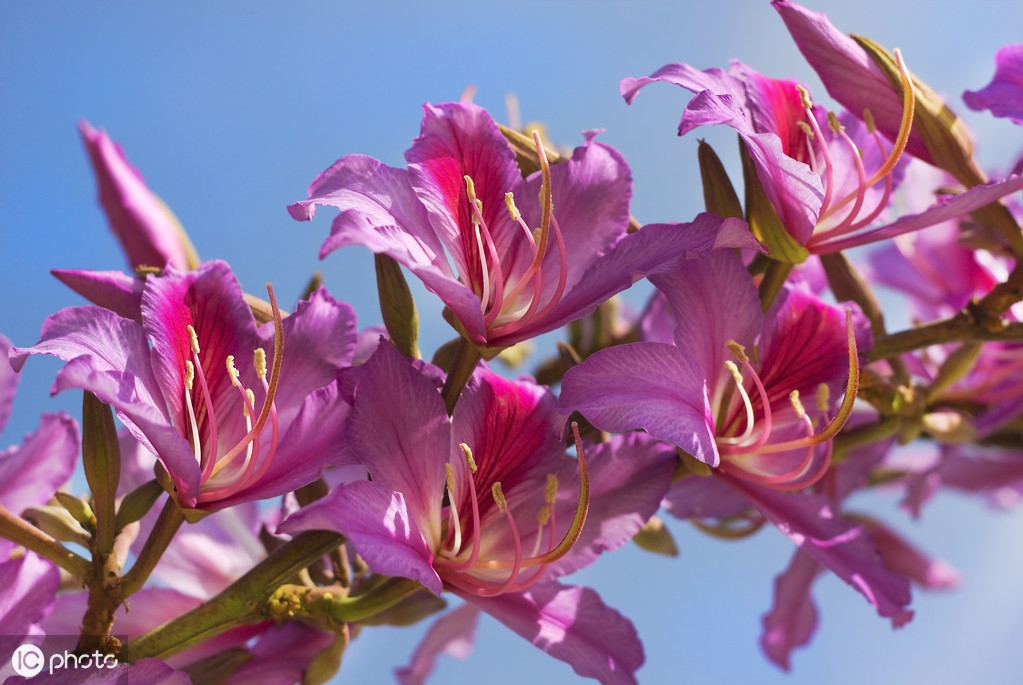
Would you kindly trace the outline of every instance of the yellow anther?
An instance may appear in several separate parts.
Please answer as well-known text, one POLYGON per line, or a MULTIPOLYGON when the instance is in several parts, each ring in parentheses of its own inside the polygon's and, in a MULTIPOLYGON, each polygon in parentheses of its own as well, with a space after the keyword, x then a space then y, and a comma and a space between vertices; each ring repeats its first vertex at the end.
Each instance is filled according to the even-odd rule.
POLYGON ((186 371, 185 374, 185 381, 187 390, 192 390, 194 381, 194 372, 195 374, 194 366, 192 362, 186 359, 185 366, 186 371))
POLYGON ((453 466, 449 463, 445 463, 446 480, 446 484, 447 488, 451 494, 454 494, 455 488, 455 477, 454 470, 453 466))
POLYGON ((738 360, 741 363, 748 363, 749 360, 745 352, 745 347, 733 340, 726 341, 726 346, 738 360))
POLYGON ((226 367, 233 386, 239 386, 240 384, 238 372, 234 364, 234 355, 228 355, 226 359, 226 367))
POLYGON ((551 514, 551 510, 550 506, 544 506, 540 508, 538 515, 538 520, 540 525, 543 526, 549 522, 551 514))
POLYGON ((830 392, 828 386, 823 383, 818 385, 816 393, 816 400, 819 411, 824 412, 828 410, 830 398, 830 392))
POLYGON ((521 218, 521 214, 514 202, 513 192, 507 192, 505 195, 505 202, 512 220, 518 222, 521 218))
POLYGON ((258 376, 261 380, 266 378, 267 371, 266 358, 266 354, 264 348, 257 348, 254 352, 254 366, 258 376))
POLYGON ((876 131, 876 126, 874 118, 870 109, 864 107, 862 119, 867 128, 868 133, 872 135, 876 131))
POLYGON ((813 105, 812 101, 808 92, 803 86, 797 84, 796 87, 799 94, 802 106, 806 109, 812 109, 813 105))
POLYGON ((467 464, 471 472, 471 473, 475 474, 477 470, 477 465, 473 457, 472 452, 468 445, 464 443, 460 443, 459 445, 466 459, 467 464))
POLYGON ((837 134, 841 132, 844 128, 840 122, 837 116, 834 112, 829 111, 827 114, 827 118, 829 126, 833 132, 837 134))
POLYGON ((505 497, 503 494, 500 482, 499 481, 493 483, 491 490, 493 497, 498 508, 501 513, 504 513, 507 508, 507 502, 505 497))
POLYGON ((741 386, 743 383, 743 379, 740 373, 736 364, 730 360, 726 360, 724 363, 726 367, 730 372, 736 384, 741 386))
POLYGON ((807 415, 800 399, 798 390, 793 390, 788 397, 799 418, 802 419, 807 415))
POLYGON ((190 337, 190 345, 193 352, 198 355, 200 351, 197 334, 195 330, 192 325, 187 325, 187 329, 189 333, 190 337))
POLYGON ((556 476, 552 474, 548 474, 545 490, 545 500, 547 504, 554 505, 556 502, 558 486, 558 481, 556 476))
POLYGON ((250 417, 249 406, 255 407, 255 399, 253 391, 250 389, 246 389, 245 392, 248 399, 248 403, 243 407, 245 416, 250 417))
MULTIPOLYGON (((480 214, 482 215, 483 206, 482 201, 478 199, 475 192, 474 183, 469 175, 465 175, 464 178, 466 185, 466 190, 469 200, 475 204, 480 214)), ((476 220, 474 217, 474 223, 476 220)))
POLYGON ((812 140, 816 137, 812 127, 808 123, 804 121, 796 122, 797 126, 801 129, 808 139, 812 140))

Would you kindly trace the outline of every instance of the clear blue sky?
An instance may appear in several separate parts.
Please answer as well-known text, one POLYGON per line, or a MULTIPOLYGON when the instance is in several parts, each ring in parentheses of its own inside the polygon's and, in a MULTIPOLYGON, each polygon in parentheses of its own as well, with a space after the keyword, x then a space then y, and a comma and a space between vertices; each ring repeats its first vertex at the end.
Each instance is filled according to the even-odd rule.
MULTIPOLYGON (((515 3, 441 2, 2 3, 0 22, 0 331, 22 346, 34 343, 45 315, 81 301, 48 275, 49 268, 121 269, 125 265, 95 200, 95 187, 75 126, 80 117, 108 130, 188 228, 202 257, 228 259, 250 293, 272 279, 282 300, 292 301, 312 270, 322 269, 333 294, 354 304, 364 326, 378 321, 369 253, 356 249, 337 252, 322 264, 315 258, 329 221, 297 225, 284 212, 320 171, 344 154, 360 151, 396 166, 418 129, 421 103, 456 99, 469 83, 478 87, 477 101, 503 120, 505 94, 517 93, 524 119, 544 120, 557 142, 575 145, 584 129, 604 127, 603 140, 620 148, 632 165, 636 184, 633 213, 643 221, 686 220, 700 209, 694 138, 677 139, 673 133, 686 99, 682 91, 665 85, 647 89, 630 108, 617 95, 620 78, 647 74, 667 62, 684 61, 704 69, 737 58, 770 76, 800 78, 821 101, 826 96, 766 1, 527 0, 515 3)), ((992 511, 982 503, 942 495, 919 524, 905 518, 891 495, 879 494, 852 504, 882 513, 894 526, 962 570, 962 589, 942 595, 915 594, 916 620, 895 634, 856 593, 832 577, 818 582, 816 597, 823 618, 813 645, 795 654, 793 674, 785 677, 762 657, 756 641, 775 575, 788 563, 792 545, 771 529, 736 545, 706 539, 685 524, 672 522, 683 556, 667 561, 630 548, 609 556, 577 578, 598 588, 607 602, 633 618, 648 649, 643 683, 900 683, 1017 682, 1023 667, 1023 572, 1022 515, 992 511)), ((826 11, 838 27, 902 49, 910 68, 955 101, 963 89, 981 87, 991 77, 996 48, 1023 38, 1023 4, 1017 0, 823 0, 809 6, 826 11)), ((435 682, 539 683, 571 681, 571 671, 489 619, 482 621, 475 654, 465 663, 443 658, 435 682)), ((405 662, 422 629, 366 630, 349 650, 338 682, 388 682, 392 668, 405 662)), ((57 364, 34 358, 27 368, 15 412, 0 445, 10 445, 35 426, 39 412, 64 406, 77 415, 79 396, 47 398, 57 364)), ((1022 129, 970 114, 985 162, 1003 166, 1023 142, 1022 129)), ((428 322, 422 345, 428 352, 452 335, 433 300, 422 294, 418 303, 428 322)), ((724 156, 734 158, 731 134, 708 135, 724 156)))

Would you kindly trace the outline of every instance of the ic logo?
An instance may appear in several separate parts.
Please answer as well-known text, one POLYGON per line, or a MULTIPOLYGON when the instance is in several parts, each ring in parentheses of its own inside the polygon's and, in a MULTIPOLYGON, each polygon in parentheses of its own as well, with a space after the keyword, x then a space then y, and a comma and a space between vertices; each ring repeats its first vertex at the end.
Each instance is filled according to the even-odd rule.
POLYGON ((42 670, 45 660, 42 651, 34 645, 30 644, 25 644, 20 646, 13 654, 11 659, 14 669, 17 674, 26 678, 30 678, 36 675, 42 670))

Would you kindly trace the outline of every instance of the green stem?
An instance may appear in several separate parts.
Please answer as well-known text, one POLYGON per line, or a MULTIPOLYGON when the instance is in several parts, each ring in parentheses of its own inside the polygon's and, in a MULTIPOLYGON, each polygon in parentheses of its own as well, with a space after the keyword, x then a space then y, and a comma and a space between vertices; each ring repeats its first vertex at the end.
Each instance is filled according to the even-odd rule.
POLYGON ((298 535, 265 559, 223 591, 203 604, 157 628, 126 643, 118 655, 120 662, 131 662, 147 657, 165 658, 234 627, 259 620, 262 616, 267 601, 281 585, 318 558, 336 548, 344 539, 339 534, 325 531, 307 531, 298 535))
POLYGON ((173 497, 169 497, 164 506, 154 527, 131 569, 123 576, 120 586, 120 596, 122 600, 141 589, 185 519, 183 514, 173 497))
POLYGON ((76 577, 86 578, 93 567, 88 560, 69 550, 57 540, 14 514, 4 506, 0 504, 0 536, 28 549, 53 562, 76 577))

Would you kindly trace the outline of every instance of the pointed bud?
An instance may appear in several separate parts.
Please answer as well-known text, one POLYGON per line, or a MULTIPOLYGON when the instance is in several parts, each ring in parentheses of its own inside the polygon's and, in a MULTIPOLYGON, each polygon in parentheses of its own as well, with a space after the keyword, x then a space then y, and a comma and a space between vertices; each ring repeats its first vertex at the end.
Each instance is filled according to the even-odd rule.
POLYGON ((680 553, 671 533, 659 517, 653 516, 640 531, 633 536, 633 542, 643 550, 664 556, 677 557, 680 553))
POLYGON ((742 207, 736 192, 719 157, 710 145, 701 139, 698 144, 698 159, 703 189, 703 193, 706 210, 723 218, 743 218, 742 207))
POLYGON ((982 347, 980 343, 965 343, 951 352, 941 365, 935 378, 928 389, 927 394, 928 399, 935 398, 946 388, 960 380, 972 369, 980 353, 982 347))
POLYGON ((768 255, 772 260, 790 264, 801 264, 809 255, 809 251, 789 233, 763 188, 757 173, 755 164, 750 156, 745 143, 740 140, 740 156, 742 161, 744 182, 746 193, 746 219, 754 236, 768 249, 768 255))
POLYGON ((120 448, 111 408, 91 393, 84 392, 82 419, 82 460, 87 481, 91 491, 96 520, 95 553, 108 555, 113 549, 116 522, 116 495, 121 472, 121 461, 120 448))
POLYGON ((417 343, 419 328, 418 314, 412 294, 399 265, 393 258, 377 253, 375 260, 377 282, 382 318, 392 343, 407 358, 420 359, 420 354, 417 343))
POLYGON ((62 506, 52 505, 47 505, 36 507, 29 507, 22 512, 22 516, 33 523, 36 527, 60 542, 70 542, 78 544, 88 549, 91 541, 89 532, 62 506))
MULTIPOLYGON (((973 144, 965 125, 935 92, 915 76, 911 75, 915 99, 913 129, 921 137, 929 155, 923 159, 948 172, 969 187, 985 181, 973 158, 973 144)), ((863 48, 888 79, 895 93, 902 97, 902 79, 894 56, 884 48, 865 37, 853 36, 854 40, 863 48)), ((894 131, 882 130, 887 135, 894 138, 894 131)))
POLYGON ((153 479, 147 482, 130 492, 122 499, 117 512, 115 530, 118 533, 128 525, 137 521, 147 514, 164 490, 157 480, 153 479))
POLYGON ((96 526, 96 518, 92 509, 86 501, 69 493, 57 491, 54 496, 58 503, 87 531, 94 531, 96 526))

